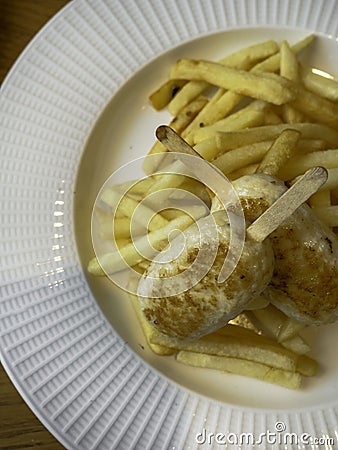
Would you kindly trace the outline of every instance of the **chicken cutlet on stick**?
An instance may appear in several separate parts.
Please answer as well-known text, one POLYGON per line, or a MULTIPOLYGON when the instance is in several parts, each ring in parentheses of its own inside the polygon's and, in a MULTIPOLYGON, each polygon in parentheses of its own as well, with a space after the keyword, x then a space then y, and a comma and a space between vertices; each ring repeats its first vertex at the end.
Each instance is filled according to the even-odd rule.
MULTIPOLYGON (((197 224, 201 232, 199 235, 196 223, 184 231, 186 244, 185 251, 177 258, 169 262, 161 261, 161 255, 152 263, 140 281, 138 292, 141 308, 147 320, 163 333, 173 338, 184 339, 195 339, 216 330, 243 311, 251 301, 267 288, 273 274, 274 258, 270 239, 265 239, 287 217, 325 182, 326 171, 319 168, 308 173, 289 190, 254 223, 246 231, 246 236, 238 263, 229 276, 220 283, 218 277, 229 248, 230 238, 230 227, 224 210, 213 212, 216 225, 216 233, 210 233, 208 218, 198 219, 197 224), (216 256, 212 265, 204 277, 188 289, 182 289, 175 295, 168 296, 167 285, 164 281, 165 277, 176 282, 176 276, 189 267, 199 251, 207 251, 213 245, 217 246, 216 256)), ((160 127, 157 132, 158 139, 171 151, 196 155, 195 151, 169 127, 160 127)), ((171 243, 172 248, 181 243, 176 237, 171 243)), ((215 167, 215 176, 220 174, 215 167)))
MULTIPOLYGON (((315 214, 308 205, 303 204, 279 226, 270 236, 275 259, 273 277, 263 293, 271 303, 291 318, 305 325, 319 325, 334 322, 338 317, 338 240, 336 236, 315 214)), ((252 174, 240 178, 234 181, 233 185, 242 201, 244 208, 253 220, 286 191, 286 187, 282 181, 265 174, 252 174)))

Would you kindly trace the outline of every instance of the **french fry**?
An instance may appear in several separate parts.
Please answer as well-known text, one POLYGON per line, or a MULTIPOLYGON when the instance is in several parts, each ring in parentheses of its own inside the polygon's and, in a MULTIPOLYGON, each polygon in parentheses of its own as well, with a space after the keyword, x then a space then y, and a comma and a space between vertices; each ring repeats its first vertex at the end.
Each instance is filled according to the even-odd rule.
POLYGON ((281 179, 285 180, 294 178, 299 175, 303 173, 310 168, 316 166, 322 166, 328 169, 338 167, 338 149, 330 149, 320 152, 314 152, 307 154, 303 155, 299 155, 292 157, 286 165, 280 170, 279 175, 281 179))
POLYGON ((286 129, 278 136, 271 146, 267 153, 265 154, 256 171, 258 173, 265 173, 274 176, 278 176, 279 171, 286 163, 295 152, 297 148, 297 144, 299 140, 300 136, 300 132, 296 130, 286 129))
POLYGON ((215 94, 214 94, 210 100, 194 119, 184 131, 181 136, 184 137, 187 142, 190 142, 190 135, 192 135, 196 129, 197 129, 208 124, 213 120, 212 116, 217 108, 216 107, 217 101, 218 103, 219 98, 223 96, 225 89, 219 88, 215 94))
POLYGON ((272 305, 269 305, 264 308, 253 310, 246 310, 244 314, 245 316, 255 329, 256 331, 274 339, 286 348, 298 354, 304 354, 310 352, 310 347, 301 336, 297 334, 280 342, 280 333, 284 323, 287 319, 287 316, 272 305))
MULTIPOLYGON (((220 63, 234 68, 239 67, 248 59, 251 64, 255 64, 256 62, 266 58, 278 51, 278 47, 275 41, 269 41, 253 45, 240 50, 226 57, 219 61, 220 63)), ((172 115, 176 115, 181 109, 199 95, 200 95, 209 87, 209 83, 202 81, 190 81, 174 98, 170 103, 168 107, 169 111, 172 115)))
POLYGON ((257 327, 267 335, 274 338, 280 343, 297 335, 304 327, 304 326, 290 319, 282 312, 272 305, 269 305, 265 308, 244 312, 253 323, 257 327))
POLYGON ((120 210, 125 217, 131 218, 138 207, 140 213, 135 218, 135 222, 137 222, 139 216, 142 225, 145 221, 148 223, 148 227, 150 231, 154 231, 167 225, 168 221, 159 214, 147 206, 135 200, 128 195, 124 195, 120 201, 121 194, 115 190, 110 188, 103 191, 101 198, 102 201, 111 206, 114 207, 118 204, 117 210, 120 210))
POLYGON ((289 317, 286 317, 286 320, 283 321, 279 334, 278 340, 281 342, 288 340, 291 338, 295 337, 300 331, 304 330, 304 325, 289 317))
POLYGON ((294 124, 298 123, 305 122, 307 121, 304 114, 288 104, 286 104, 282 106, 282 113, 283 121, 286 123, 294 124))
MULTIPOLYGON (((231 111, 241 100, 243 96, 230 91, 226 91, 224 88, 219 88, 210 100, 189 125, 182 135, 189 143, 189 134, 193 133, 195 130, 210 124, 212 124, 228 115, 231 111)), ((241 66, 237 67, 237 68, 246 70, 246 65, 244 62, 241 66)))
POLYGON ((314 213, 319 217, 319 219, 323 221, 327 226, 332 227, 338 227, 338 206, 336 205, 331 205, 333 206, 321 207, 317 207, 313 208, 314 213))
POLYGON ((225 356, 247 360, 269 365, 271 367, 295 372, 297 367, 297 363, 299 356, 286 349, 274 341, 259 335, 252 331, 235 326, 234 325, 231 329, 229 325, 229 330, 224 330, 222 334, 220 332, 211 334, 200 338, 194 341, 180 341, 161 336, 152 337, 152 342, 180 350, 186 350, 198 353, 203 353, 220 356, 225 356))
MULTIPOLYGON (((280 49, 281 60, 280 63, 280 75, 298 84, 300 78, 299 73, 299 65, 296 56, 290 47, 287 41, 282 41, 280 49)), ((283 118, 286 123, 296 123, 304 121, 304 115, 299 111, 298 111, 290 105, 286 104, 287 105, 283 105, 283 118)))
POLYGON ((164 108, 175 96, 180 89, 187 83, 183 80, 173 80, 171 79, 162 84, 158 89, 149 96, 149 99, 152 105, 156 110, 160 110, 164 108))
POLYGON ((229 173, 227 176, 230 180, 235 180, 245 175, 248 175, 253 174, 257 171, 258 163, 253 163, 240 168, 229 173))
POLYGON ((211 161, 220 153, 218 148, 216 144, 216 140, 214 136, 210 138, 204 140, 194 146, 194 148, 202 157, 208 161, 211 161))
POLYGON ((204 109, 208 103, 208 99, 202 96, 197 98, 181 110, 179 112, 172 120, 169 125, 178 133, 183 133, 190 125, 198 115, 200 111, 204 109))
MULTIPOLYGON (((281 117, 271 108, 267 108, 265 112, 264 125, 274 125, 283 123, 283 121, 281 117)), ((288 105, 283 105, 283 107, 286 106, 288 105)))
POLYGON ((284 347, 300 355, 305 355, 305 354, 310 352, 310 347, 300 335, 297 335, 292 338, 286 340, 281 343, 284 347))
POLYGON ((152 337, 152 342, 182 351, 183 350, 196 353, 219 356, 223 356, 260 363, 272 368, 293 372, 298 372, 303 375, 308 376, 314 376, 318 369, 318 365, 316 361, 304 355, 299 355, 285 348, 273 340, 261 335, 257 335, 254 331, 237 326, 227 325, 216 332, 205 336, 194 341, 183 341, 173 340, 163 335, 152 337))
POLYGON ((98 260, 96 257, 90 260, 88 266, 88 272, 94 275, 103 275, 106 273, 110 274, 115 273, 138 264, 146 258, 136 250, 136 246, 145 257, 149 259, 154 257, 157 251, 162 250, 167 243, 167 238, 171 231, 178 229, 183 230, 193 223, 193 219, 189 216, 185 214, 174 219, 162 228, 149 232, 148 235, 142 236, 135 239, 134 242, 129 244, 117 251, 102 254, 98 260))
POLYGON ((99 225, 99 232, 101 239, 106 240, 113 239, 115 235, 115 239, 128 238, 130 237, 130 229, 129 231, 130 220, 125 217, 119 217, 114 220, 111 214, 107 212, 100 208, 96 208, 95 213, 95 217, 97 218, 99 225))
POLYGON ((223 154, 212 161, 215 166, 225 174, 229 174, 234 171, 247 166, 261 161, 261 160, 268 151, 271 146, 272 142, 270 141, 264 141, 241 147, 231 150, 223 154))
POLYGON ((278 105, 284 104, 295 98, 295 93, 291 91, 289 83, 283 78, 274 74, 267 75, 262 73, 257 74, 224 66, 218 63, 201 60, 181 59, 175 64, 171 70, 171 78, 185 79, 189 80, 204 81, 216 86, 247 96, 263 100, 278 105))
MULTIPOLYGON (((179 111, 177 115, 171 120, 170 125, 177 133, 182 133, 188 126, 203 108, 209 100, 205 97, 201 97, 203 96, 197 98, 190 103, 186 105, 183 109, 179 111)), ((146 157, 143 163, 142 168, 145 173, 150 174, 154 173, 158 168, 161 162, 161 158, 159 156, 155 157, 146 157)), ((166 148, 157 140, 149 151, 147 155, 159 154, 163 152, 166 152, 166 148)))
MULTIPOLYGON (((219 120, 227 116, 240 102, 243 98, 243 95, 230 91, 226 91, 213 106, 209 116, 201 111, 201 117, 199 118, 199 122, 203 122, 205 125, 214 123, 219 120)), ((267 58, 261 63, 257 64, 250 69, 253 73, 266 72, 273 72, 278 70, 280 62, 278 53, 267 58)), ((313 36, 307 38, 294 46, 292 51, 299 52, 312 41, 313 37, 313 36)), ((239 64, 236 66, 230 66, 233 67, 241 68, 239 64)), ((265 115, 269 117, 269 114, 265 115)), ((276 121, 276 115, 274 119, 276 121)))
POLYGON ((216 131, 215 136, 216 144, 220 151, 224 149, 231 149, 243 145, 247 145, 256 142, 271 140, 275 139, 280 133, 286 129, 291 129, 298 130, 301 134, 301 138, 310 139, 323 141, 324 140, 333 148, 338 145, 338 132, 335 130, 325 125, 312 123, 299 123, 297 124, 287 124, 267 125, 259 126, 241 130, 235 130, 230 133, 229 131, 216 131))
POLYGON ((334 190, 338 188, 338 164, 337 162, 337 167, 335 168, 328 169, 328 178, 326 182, 322 187, 321 189, 324 190, 334 190))
POLYGON ((215 135, 216 131, 229 131, 238 130, 251 127, 256 127, 264 123, 264 114, 262 111, 252 110, 249 109, 244 111, 240 110, 213 124, 199 129, 193 135, 193 139, 195 144, 199 143, 204 140, 210 138, 215 135))
POLYGON ((319 368, 317 361, 305 355, 299 355, 299 357, 297 360, 296 370, 303 375, 309 377, 311 377, 316 375, 318 371, 318 366, 319 368))
MULTIPOLYGON (((130 238, 130 219, 126 217, 118 218, 113 221, 110 216, 110 219, 101 224, 100 229, 102 239, 112 239, 130 238)), ((142 230, 140 228, 139 232, 140 234, 142 230)))
MULTIPOLYGON (((141 310, 137 296, 129 292, 129 296, 134 310, 138 319, 142 329, 148 345, 154 353, 162 356, 166 356, 174 354, 177 350, 156 344, 153 344, 151 341, 152 336, 161 333, 153 327, 145 318, 141 310)), ((136 292, 136 285, 137 281, 133 279, 129 281, 129 288, 131 292, 136 292)))
POLYGON ((330 190, 326 189, 324 190, 320 190, 310 197, 309 201, 308 202, 312 208, 321 207, 326 207, 331 206, 331 195, 330 190))
POLYGON ((280 47, 280 75, 286 78, 295 82, 299 81, 299 71, 298 62, 296 56, 289 45, 287 41, 282 41, 280 47))
POLYGON ((187 177, 181 174, 185 171, 180 161, 174 161, 170 166, 166 168, 165 172, 161 174, 158 178, 156 182, 149 188, 146 195, 149 195, 156 192, 169 188, 176 188, 186 181, 187 177))
POLYGON ((325 76, 320 75, 320 71, 314 72, 314 69, 306 68, 308 67, 301 66, 300 73, 301 78, 304 85, 308 90, 321 97, 325 98, 334 102, 338 102, 338 80, 325 76))
POLYGON ((197 353, 189 351, 179 351, 176 356, 176 360, 181 363, 196 367, 200 367, 212 369, 258 379, 263 381, 268 382, 292 389, 299 389, 301 385, 301 376, 299 373, 273 368, 265 364, 260 363, 243 359, 224 356, 219 356, 201 353, 197 353))
MULTIPOLYGON (((254 72, 277 72, 280 68, 280 51, 255 66, 252 70, 254 72)), ((292 51, 296 54, 300 53, 302 51, 306 48, 312 43, 314 39, 314 35, 309 35, 295 44, 291 46, 292 51)))
POLYGON ((298 84, 295 88, 297 93, 296 98, 290 101, 289 104, 297 110, 298 110, 310 117, 312 119, 320 123, 324 123, 332 128, 337 129, 338 127, 338 105, 309 91, 298 84))
MULTIPOLYGON (((243 98, 243 95, 231 91, 227 91, 214 103, 212 108, 208 108, 208 111, 204 111, 202 110, 198 118, 196 118, 196 122, 200 123, 204 123, 206 125, 214 123, 219 120, 227 116, 240 102, 243 98)), ((277 63, 276 55, 271 56, 273 57, 268 58, 260 64, 259 63, 250 70, 254 73, 276 71, 279 67, 279 58, 277 63), (266 64, 262 67, 261 64, 266 64)), ((229 66, 233 67, 242 68, 239 63, 238 65, 229 66)), ((276 115, 275 117, 275 124, 276 122, 276 115)))
POLYGON ((260 309, 265 308, 269 305, 269 300, 262 294, 255 298, 247 305, 246 310, 256 310, 260 309))

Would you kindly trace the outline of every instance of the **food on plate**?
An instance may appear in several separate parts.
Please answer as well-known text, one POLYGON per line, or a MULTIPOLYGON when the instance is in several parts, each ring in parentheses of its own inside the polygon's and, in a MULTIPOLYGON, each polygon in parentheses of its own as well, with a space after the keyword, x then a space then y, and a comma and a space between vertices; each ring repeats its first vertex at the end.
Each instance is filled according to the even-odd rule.
MULTIPOLYGON (((184 233, 186 244, 183 252, 169 263, 164 264, 160 254, 151 264, 143 277, 140 281, 138 290, 140 306, 146 319, 162 332, 174 338, 183 339, 195 339, 218 329, 245 309, 246 305, 266 288, 271 279, 274 265, 274 258, 270 241, 259 242, 246 238, 241 257, 235 269, 225 282, 220 283, 218 277, 224 262, 224 258, 229 248, 230 234, 230 227, 224 212, 220 211, 213 214, 216 224, 217 232, 210 232, 210 222, 209 217, 200 219, 197 223, 187 228, 184 233), (209 270, 202 280, 187 290, 188 277, 194 277, 199 268, 186 271, 184 277, 177 277, 183 270, 188 269, 196 259, 200 251, 202 255, 200 265, 208 264, 209 270), (169 278, 175 287, 182 291, 176 295, 168 297, 168 287, 162 278, 169 278), (217 248, 214 262, 207 261, 208 256, 213 254, 215 246, 217 248)), ((175 244, 179 246, 181 242, 178 238, 171 242, 172 252, 176 251, 175 244)))
POLYGON ((301 334, 305 328, 337 320, 338 230, 338 82, 321 68, 310 68, 303 63, 302 53, 311 53, 311 44, 316 38, 312 35, 296 43, 266 41, 240 50, 217 61, 184 58, 176 62, 168 72, 168 79, 150 95, 150 102, 156 110, 166 107, 172 115, 169 125, 200 155, 230 179, 240 198, 248 227, 259 219, 307 170, 317 166, 324 166, 329 174, 326 183, 261 243, 247 239, 243 260, 233 272, 236 282, 228 286, 237 299, 227 310, 224 306, 224 298, 216 279, 208 287, 198 283, 194 286, 192 306, 183 320, 172 304, 162 296, 160 281, 156 287, 160 293, 156 316, 146 311, 151 302, 146 296, 137 296, 137 286, 149 271, 167 270, 171 274, 186 270, 189 257, 196 249, 196 224, 208 230, 208 214, 190 215, 170 208, 159 212, 144 211, 145 215, 153 214, 150 228, 135 224, 137 236, 131 239, 130 230, 124 231, 138 205, 154 193, 177 188, 184 189, 196 195, 215 219, 220 245, 207 280, 215 278, 222 264, 229 242, 227 218, 214 193, 201 183, 176 173, 181 166, 179 159, 166 166, 166 146, 156 140, 142 166, 146 176, 118 209, 112 192, 105 193, 106 211, 98 211, 102 238, 115 242, 115 249, 97 256, 89 262, 88 271, 95 275, 121 271, 131 265, 139 274, 130 295, 149 347, 158 355, 175 355, 178 362, 252 377, 298 390, 304 376, 315 376, 317 363, 308 356, 312 349, 301 334), (177 259, 160 266, 161 253, 170 242, 167 235, 176 228, 188 237, 187 246, 177 259), (213 325, 203 320, 197 309, 208 307, 208 299, 214 299, 208 313, 213 325), (161 325, 170 309, 172 336, 161 325), (147 254, 137 251, 151 241, 154 252, 147 254), (115 227, 111 223, 113 214, 115 227))
MULTIPOLYGON (((270 236, 275 258, 273 277, 264 293, 273 305, 295 320, 306 325, 318 325, 335 321, 338 316, 338 241, 336 236, 313 212, 308 205, 302 205, 273 232, 270 236)), ((263 199, 270 205, 272 192, 278 196, 287 190, 284 184, 274 179, 272 183, 266 176, 259 174, 246 176, 234 181, 234 185, 240 197, 248 201, 256 199, 261 204, 263 199), (252 177, 259 177, 259 188, 254 187, 252 177)))

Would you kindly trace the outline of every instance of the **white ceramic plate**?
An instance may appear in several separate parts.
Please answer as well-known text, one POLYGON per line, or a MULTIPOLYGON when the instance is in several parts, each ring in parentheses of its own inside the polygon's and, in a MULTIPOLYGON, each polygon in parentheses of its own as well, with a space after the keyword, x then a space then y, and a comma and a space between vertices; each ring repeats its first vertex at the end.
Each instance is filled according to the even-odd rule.
MULTIPOLYGON (((149 351, 128 302, 104 280, 86 278, 85 264, 92 253, 89 230, 91 206, 98 190, 109 174, 122 164, 144 154, 152 144, 155 127, 169 118, 166 113, 154 113, 147 102, 147 95, 166 77, 169 65, 180 56, 217 58, 240 47, 271 38, 295 41, 314 31, 319 35, 311 53, 303 55, 309 63, 338 76, 337 58, 338 8, 336 1, 205 1, 185 0, 149 1, 79 0, 70 4, 47 25, 21 56, 2 87, 0 106, 0 133, 2 168, 0 176, 2 217, 1 230, 0 345, 2 362, 21 394, 42 421, 68 449, 197 448, 196 434, 203 432, 224 434, 219 447, 239 448, 235 440, 243 431, 259 439, 259 434, 270 431, 281 445, 287 433, 297 433, 299 448, 308 448, 309 441, 301 440, 302 433, 326 440, 326 449, 337 442, 338 391, 337 386, 338 365, 333 344, 337 339, 337 326, 326 327, 310 337, 322 368, 320 375, 305 384, 302 392, 294 392, 248 379, 180 366, 171 358, 159 358, 149 351)), ((205 449, 217 444, 217 439, 211 438, 205 449)), ((273 443, 262 437, 263 449, 273 443)), ((314 440, 312 448, 321 447, 314 440)))

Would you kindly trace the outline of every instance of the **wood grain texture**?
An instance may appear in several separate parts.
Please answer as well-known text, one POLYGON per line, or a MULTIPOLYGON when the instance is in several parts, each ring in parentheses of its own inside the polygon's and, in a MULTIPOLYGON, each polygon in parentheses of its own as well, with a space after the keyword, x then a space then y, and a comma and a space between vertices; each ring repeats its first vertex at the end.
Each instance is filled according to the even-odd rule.
MULTIPOLYGON (((69 2, 69 0, 0 0, 0 84, 17 58, 28 43, 50 18, 69 2)), ((44 450, 60 450, 64 449, 40 422, 25 403, 14 387, 0 363, 0 450, 28 449, 37 448, 44 450)))

